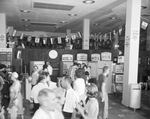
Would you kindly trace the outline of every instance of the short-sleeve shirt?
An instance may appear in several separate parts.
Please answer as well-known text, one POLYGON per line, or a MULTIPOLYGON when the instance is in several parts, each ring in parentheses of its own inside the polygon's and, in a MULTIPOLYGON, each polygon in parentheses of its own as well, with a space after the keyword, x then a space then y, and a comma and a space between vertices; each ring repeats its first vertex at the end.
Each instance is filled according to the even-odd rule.
MULTIPOLYGON (((98 85, 97 83, 98 87, 98 89, 101 93, 102 89, 102 84, 105 83, 107 84, 107 77, 102 74, 100 74, 98 80, 98 85)), ((106 91, 107 93, 107 88, 105 89, 106 91)))

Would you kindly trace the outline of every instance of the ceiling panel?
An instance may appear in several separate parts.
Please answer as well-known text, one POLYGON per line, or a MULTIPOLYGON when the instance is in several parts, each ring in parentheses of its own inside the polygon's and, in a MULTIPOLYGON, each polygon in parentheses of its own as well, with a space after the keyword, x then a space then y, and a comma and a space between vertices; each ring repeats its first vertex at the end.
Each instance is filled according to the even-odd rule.
MULTIPOLYGON (((0 0, 0 12, 2 13, 6 13, 7 26, 12 26, 17 30, 23 30, 27 29, 33 31, 49 31, 62 32, 66 32, 67 29, 70 29, 72 33, 73 32, 78 32, 78 31, 82 32, 83 22, 84 19, 90 19, 91 26, 91 32, 97 32, 95 33, 104 32, 108 32, 119 26, 121 24, 125 22, 126 14, 126 1, 128 0, 104 0, 106 1, 99 0, 95 0, 95 3, 91 4, 85 4, 84 5, 83 0, 0 0), (32 22, 35 22, 48 24, 52 24, 57 23, 56 28, 55 26, 47 25, 31 25, 32 22), (39 9, 39 6, 35 8, 33 3, 41 3, 39 9), (113 21, 109 18, 112 17, 116 17, 118 21, 113 21), (19 10, 28 10, 31 12, 27 13, 24 13, 19 10), (26 21, 22 21, 22 19, 30 19, 30 21, 24 22, 26 21), (76 14, 76 16, 70 16, 67 14, 76 14), (62 21, 66 21, 66 23, 59 23, 62 21), (98 26, 93 25, 98 22, 98 26), (29 25, 25 28, 24 25, 29 25), (50 9, 50 7, 52 8, 54 9, 50 9)), ((143 15, 142 18, 147 20, 148 22, 150 19, 150 0, 142 0, 142 6, 146 6, 146 9, 142 9, 141 14, 143 15)))

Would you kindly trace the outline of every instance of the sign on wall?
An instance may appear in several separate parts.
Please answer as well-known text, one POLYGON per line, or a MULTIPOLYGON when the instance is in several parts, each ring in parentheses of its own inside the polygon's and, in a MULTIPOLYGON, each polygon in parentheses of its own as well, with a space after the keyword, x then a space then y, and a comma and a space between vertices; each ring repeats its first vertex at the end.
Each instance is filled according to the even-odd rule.
POLYGON ((73 61, 73 55, 71 54, 63 54, 62 57, 62 61, 73 61))
POLYGON ((77 53, 77 60, 79 60, 83 61, 87 60, 87 54, 83 53, 79 53, 78 55, 77 53))
POLYGON ((109 52, 102 52, 101 55, 101 60, 107 61, 111 61, 111 55, 113 55, 109 52))
POLYGON ((100 54, 98 54, 94 53, 96 54, 91 54, 91 61, 100 61, 100 54))
POLYGON ((5 36, 6 38, 5 34, 0 34, 0 42, 6 42, 6 39, 5 36))

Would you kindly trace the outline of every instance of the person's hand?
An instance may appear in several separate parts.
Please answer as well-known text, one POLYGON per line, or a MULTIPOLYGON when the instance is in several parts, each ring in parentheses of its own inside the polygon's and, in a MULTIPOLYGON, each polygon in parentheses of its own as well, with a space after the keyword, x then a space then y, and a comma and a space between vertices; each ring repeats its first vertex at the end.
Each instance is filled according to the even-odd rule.
POLYGON ((76 105, 76 109, 81 113, 83 112, 83 109, 81 105, 77 103, 76 105))

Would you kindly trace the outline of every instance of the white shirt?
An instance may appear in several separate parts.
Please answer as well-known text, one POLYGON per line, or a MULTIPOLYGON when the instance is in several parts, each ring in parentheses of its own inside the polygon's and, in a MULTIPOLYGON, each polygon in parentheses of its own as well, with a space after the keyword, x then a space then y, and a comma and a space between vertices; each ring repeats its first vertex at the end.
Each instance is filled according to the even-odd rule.
POLYGON ((37 97, 40 90, 44 89, 45 88, 49 88, 47 84, 46 83, 42 83, 40 82, 32 88, 31 93, 31 97, 34 101, 34 103, 38 103, 37 97))
MULTIPOLYGON (((31 118, 34 119, 50 119, 49 115, 48 117, 48 115, 43 109, 39 108, 35 113, 33 117, 31 118)), ((53 117, 51 119, 55 119, 54 117, 54 113, 53 115, 54 112, 50 112, 50 116, 53 117)))
POLYGON ((74 90, 77 92, 79 96, 81 96, 85 94, 85 82, 83 78, 77 78, 74 82, 74 90))
POLYGON ((31 83, 32 85, 36 85, 38 80, 39 75, 37 71, 36 71, 32 73, 31 78, 32 78, 31 83))
POLYGON ((64 106, 63 110, 64 112, 73 113, 74 108, 76 107, 76 103, 80 102, 79 101, 79 98, 76 92, 71 88, 67 90, 66 94, 65 103, 64 101, 64 106))
POLYGON ((47 68, 48 69, 49 75, 53 75, 52 74, 53 69, 49 64, 47 68))
POLYGON ((57 88, 57 84, 55 82, 49 81, 48 84, 49 85, 49 89, 53 90, 53 89, 57 88))

